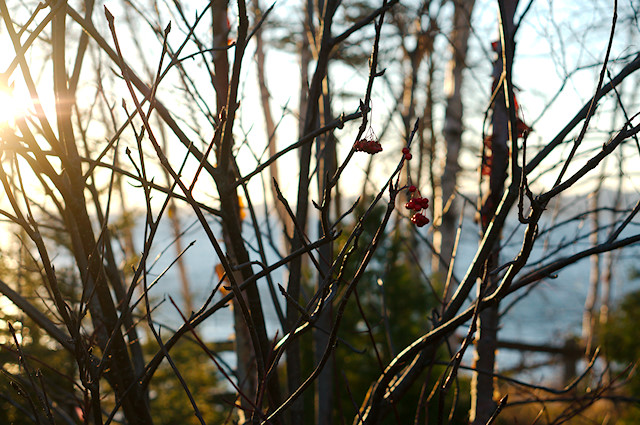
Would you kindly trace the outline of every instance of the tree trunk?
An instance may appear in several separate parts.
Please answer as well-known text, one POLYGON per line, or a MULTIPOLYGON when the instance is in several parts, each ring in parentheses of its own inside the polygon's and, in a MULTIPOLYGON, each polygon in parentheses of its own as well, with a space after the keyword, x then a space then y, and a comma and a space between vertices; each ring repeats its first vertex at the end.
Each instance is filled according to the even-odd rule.
POLYGON ((229 79, 229 66, 228 51, 220 48, 227 46, 230 28, 229 29, 228 10, 228 0, 218 0, 213 2, 211 7, 212 17, 213 47, 219 49, 213 49, 212 54, 215 74, 214 81, 214 86, 216 94, 216 105, 218 117, 223 107, 226 107, 227 102, 229 79))
MULTIPOLYGON (((324 237, 329 235, 331 231, 330 226, 332 199, 332 189, 327 187, 328 181, 336 171, 336 142, 331 132, 317 139, 316 150, 318 185, 318 192, 323 198, 318 224, 318 233, 324 237)), ((320 373, 316 382, 315 406, 316 414, 316 425, 328 425, 332 424, 333 400, 333 355, 320 373)), ((318 328, 313 332, 315 361, 317 365, 320 362, 329 343, 329 332, 332 327, 332 303, 323 305, 323 311, 319 314, 316 324, 318 328)), ((319 250, 319 263, 320 267, 318 271, 316 291, 322 293, 322 284, 326 281, 325 277, 329 274, 333 255, 333 243, 322 244, 319 250)), ((329 78, 327 74, 324 81, 321 103, 322 110, 320 116, 322 121, 320 125, 326 125, 328 121, 333 120, 329 78)))
MULTIPOLYGON (((600 254, 595 254, 590 257, 591 265, 589 286, 584 308, 582 326, 582 336, 585 343, 586 353, 590 353, 592 346, 597 317, 596 312, 600 287, 600 254)), ((599 181, 596 188, 589 199, 590 209, 592 210, 591 217, 591 227, 590 242, 592 246, 597 246, 599 242, 599 238, 598 231, 600 219, 600 215, 598 211, 601 185, 602 181, 602 177, 599 181)))
MULTIPOLYGON (((318 126, 319 122, 321 109, 320 104, 324 81, 328 71, 328 66, 333 45, 331 31, 334 15, 339 3, 335 0, 328 0, 322 11, 322 19, 321 31, 315 37, 317 41, 315 48, 317 52, 316 67, 309 87, 307 99, 307 108, 304 112, 304 126, 301 134, 305 135, 310 133, 318 126)), ((294 233, 291 245, 291 253, 303 247, 308 214, 312 147, 311 142, 300 147, 298 193, 297 193, 296 218, 298 229, 294 233)), ((299 340, 295 340, 287 346, 287 376, 289 388, 289 392, 294 392, 302 382, 299 340)), ((299 301, 302 279, 302 266, 303 258, 299 256, 291 261, 287 291, 294 301, 299 301)), ((303 423, 303 398, 298 398, 290 407, 291 424, 303 423)), ((298 321, 300 315, 296 307, 288 303, 287 308, 287 327, 286 332, 292 332, 295 325, 298 321)), ((308 24, 310 29, 313 21, 310 17, 313 9, 307 1, 307 16, 309 20, 308 24)))
MULTIPOLYGON (((445 145, 442 176, 434 194, 434 234, 433 241, 436 254, 439 254, 446 264, 450 263, 456 232, 456 221, 458 216, 456 199, 451 199, 455 192, 460 167, 458 158, 462 142, 463 124, 463 106, 461 88, 463 81, 463 72, 466 67, 468 41, 471 29, 470 19, 476 0, 462 0, 454 3, 455 7, 453 22, 453 29, 450 37, 451 43, 451 58, 448 64, 445 85, 447 100, 443 133, 445 145)), ((432 271, 442 270, 441 259, 435 254, 432 264, 432 271)))
MULTIPOLYGON (((496 211, 502 197, 510 163, 510 140, 512 152, 516 152, 515 130, 511 125, 510 114, 515 112, 515 98, 509 98, 506 88, 510 83, 513 57, 515 49, 513 20, 518 0, 501 0, 499 3, 502 26, 501 31, 504 35, 501 45, 496 45, 497 58, 494 62, 493 75, 493 88, 498 90, 492 113, 492 125, 491 134, 486 141, 485 150, 490 150, 491 161, 486 162, 489 179, 489 189, 483 201, 481 209, 481 223, 483 232, 487 231, 488 226, 496 211), (505 72, 505 83, 500 87, 496 87, 505 72), (504 49, 507 62, 503 63, 503 49, 504 49)), ((474 355, 474 365, 478 371, 473 373, 471 396, 470 424, 475 425, 485 425, 494 413, 497 405, 494 399, 494 383, 495 355, 497 347, 497 334, 499 326, 499 303, 496 302, 480 313, 474 355)), ((485 265, 484 283, 487 287, 486 291, 479 291, 479 297, 493 292, 496 288, 498 276, 488 274, 500 264, 500 240, 498 239, 485 265)))
MULTIPOLYGON (((277 145, 276 128, 270 106, 270 94, 265 73, 265 58, 264 45, 262 37, 262 30, 261 28, 256 31, 254 36, 256 47, 256 53, 257 75, 260 93, 261 103, 264 116, 268 143, 268 152, 270 157, 274 156, 277 152, 277 145)), ((284 231, 285 237, 288 241, 293 235, 293 222, 285 207, 278 199, 277 192, 273 183, 274 181, 279 182, 279 175, 278 162, 274 161, 269 166, 269 170, 271 181, 270 185, 273 205, 284 231)), ((254 0, 255 19, 256 23, 263 16, 259 5, 258 0, 254 0)))
MULTIPOLYGON (((250 263, 250 258, 242 237, 242 223, 236 183, 236 166, 233 154, 233 128, 236 112, 239 105, 237 98, 240 82, 240 69, 246 46, 246 40, 248 29, 248 18, 245 10, 240 10, 244 3, 239 3, 238 32, 234 55, 233 70, 230 76, 227 50, 218 50, 213 52, 213 61, 215 69, 214 85, 220 122, 218 143, 216 147, 217 167, 213 175, 220 198, 222 225, 222 231, 230 264, 235 266, 245 265, 232 272, 237 283, 250 279, 254 274, 250 263)), ((267 336, 263 310, 257 285, 253 281, 234 301, 234 319, 236 338, 236 351, 238 364, 237 375, 239 388, 249 399, 256 399, 261 388, 266 385, 266 399, 271 407, 279 406, 279 388, 277 373, 272 373, 270 378, 265 382, 265 369, 270 355, 271 345, 267 336), (241 303, 245 304, 245 310, 241 311, 241 303)), ((215 47, 226 46, 229 40, 228 1, 213 2, 212 11, 213 42, 215 47)), ((240 424, 257 418, 252 413, 253 409, 244 397, 240 402, 243 408, 238 410, 240 424)))
MULTIPOLYGON (((497 345, 497 334, 499 323, 499 310, 497 305, 486 308, 479 313, 475 349, 473 355, 473 368, 480 372, 473 372, 471 387, 471 400, 470 423, 474 425, 485 425, 495 410, 496 404, 493 396, 494 390, 494 379, 493 375, 495 363, 495 356, 497 345)), ((484 293, 491 293, 495 288, 497 283, 495 278, 491 276, 485 276, 484 278, 488 291, 484 293)), ((495 251, 487 262, 488 270, 493 269, 497 263, 499 252, 495 251)), ((478 296, 482 296, 478 290, 478 296)))
MULTIPOLYGON (((88 304, 100 348, 108 364, 106 376, 115 393, 116 397, 121 400, 124 414, 128 422, 133 425, 148 425, 153 423, 144 392, 136 379, 130 354, 118 321, 118 315, 107 277, 100 248, 97 242, 87 208, 84 192, 86 187, 71 118, 74 100, 69 90, 66 66, 66 13, 57 13, 52 20, 52 31, 53 83, 56 102, 56 114, 59 139, 63 151, 60 155, 64 171, 62 176, 63 186, 59 188, 65 203, 65 224, 70 234, 73 254, 82 280, 86 285, 85 294, 92 294, 85 300, 88 304), (108 346, 109 351, 104 353, 108 346)), ((88 353, 76 352, 76 357, 80 364, 81 358, 89 358, 88 353)), ((94 415, 98 417, 103 413, 95 410, 94 415)), ((91 376, 92 380, 100 379, 96 376, 91 376)), ((74 326, 78 324, 65 323, 69 326, 74 326)), ((76 341, 80 350, 80 341, 76 341)))

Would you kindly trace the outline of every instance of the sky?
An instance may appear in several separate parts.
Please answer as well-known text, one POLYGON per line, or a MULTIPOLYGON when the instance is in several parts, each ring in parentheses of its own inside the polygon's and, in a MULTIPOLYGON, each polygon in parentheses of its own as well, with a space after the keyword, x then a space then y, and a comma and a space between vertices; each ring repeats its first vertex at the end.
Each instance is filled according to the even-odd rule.
MULTIPOLYGON (((600 68, 592 65, 602 61, 611 24, 611 5, 606 1, 578 2, 569 1, 535 0, 518 33, 514 82, 518 88, 518 97, 525 121, 533 125, 534 131, 529 140, 530 147, 542 146, 553 137, 593 93, 600 68)), ((481 140, 482 119, 489 95, 490 43, 497 38, 496 9, 494 1, 484 0, 477 2, 472 21, 474 28, 470 43, 470 68, 465 75, 465 145, 476 147, 474 151, 466 151, 461 158, 462 166, 468 170, 463 181, 472 191, 476 181, 475 171, 479 162, 477 151, 481 140)), ((299 64, 295 55, 274 49, 267 43, 267 75, 272 97, 271 107, 276 120, 284 108, 288 109, 279 126, 277 135, 279 149, 297 140, 296 114, 299 80, 299 64)), ((239 166, 243 174, 254 168, 255 161, 247 146, 259 153, 263 153, 265 134, 256 82, 253 46, 249 46, 242 75, 242 95, 241 115, 236 127, 239 166), (247 145, 241 146, 246 137, 247 145)), ((379 185, 397 164, 400 156, 398 152, 403 145, 400 123, 396 117, 381 143, 385 149, 374 161, 375 174, 371 176, 379 185)), ((620 66, 614 63, 638 50, 638 28, 635 21, 620 21, 612 51, 610 69, 613 74, 620 66)), ((355 93, 364 93, 367 71, 336 64, 331 67, 333 88, 335 92, 345 89, 355 93)), ((388 84, 381 79, 374 86, 371 125, 374 132, 380 133, 385 125, 392 102, 388 84)), ((47 61, 39 70, 38 90, 48 115, 52 120, 53 100, 47 61)), ((128 36, 124 11, 116 1, 107 1, 106 5, 116 17, 117 30, 125 51, 136 51, 128 36)), ((177 81, 174 72, 169 74, 159 93, 159 98, 172 107, 180 119, 186 101, 172 102, 172 98, 181 94, 169 86, 177 81)), ((161 49, 160 44, 141 21, 138 29, 143 30, 142 45, 152 67, 156 65, 161 49)), ((347 181, 362 181, 369 157, 364 154, 357 154, 345 172, 347 181)), ((283 191, 292 200, 297 190, 297 168, 284 166, 280 169, 283 191)), ((391 84, 397 84, 399 75, 394 51, 381 55, 379 67, 388 69, 386 77, 391 84)), ((354 140, 358 122, 336 133, 340 139, 339 156, 344 158, 354 140)), ((273 17, 281 20, 295 17, 296 3, 288 0, 275 3, 273 17)), ((335 114, 355 112, 358 105, 358 98, 336 98, 333 105, 335 114)), ((134 108, 122 83, 116 80, 111 93, 111 101, 117 112, 121 98, 127 99, 129 109, 134 108)), ((26 108, 17 101, 28 97, 18 75, 14 72, 15 93, 13 113, 26 108)), ((79 102, 91 102, 96 91, 95 82, 89 81, 80 88, 79 102)), ((178 46, 185 36, 175 15, 169 41, 173 47, 178 46)), ((189 134, 206 142, 213 136, 211 126, 203 121, 198 132, 189 134)), ((604 106, 592 127, 609 127, 611 119, 604 106)), ((89 129, 98 141, 112 131, 95 122, 89 129)), ((261 182, 255 178, 251 183, 255 202, 261 202, 261 182)), ((0 49, 11 52, 5 28, 0 31, 0 49)), ((443 66, 435 74, 437 95, 442 96, 443 66)), ((35 64, 48 54, 32 49, 28 57, 35 64)), ((442 128, 443 105, 435 110, 437 131, 442 128)), ((202 179, 203 197, 212 196, 210 180, 202 179)), ((205 81, 209 78, 192 64, 184 64, 192 67, 196 80, 205 81)), ((442 33, 435 42, 446 45, 447 21, 443 20, 442 33)), ((541 189, 550 186, 555 177, 551 173, 540 180, 541 189)), ((136 146, 129 131, 122 143, 135 151, 136 146)), ((197 84, 207 99, 213 95, 208 84, 197 84)), ((173 146, 173 155, 177 163, 181 162, 182 148, 173 146)), ((199 2, 186 8, 187 16, 195 16, 199 2)), ((0 57, 0 70, 5 69, 12 55, 0 57)), ((290 164, 296 160, 296 152, 283 157, 283 163, 290 164)), ((342 187, 347 193, 352 185, 354 195, 360 191, 361 183, 342 187)), ((112 66, 102 58, 103 75, 108 74, 112 66)), ((96 22, 102 22, 102 10, 94 13, 96 22)), ((620 3, 621 12, 630 8, 624 1, 620 3)), ((169 17, 165 14, 161 26, 168 24, 169 17)), ((102 33, 108 41, 112 39, 104 28, 102 33)), ((598 135, 595 144, 602 143, 604 136, 598 135)), ((146 75, 144 68, 138 64, 140 75, 146 75)), ((135 65, 135 56, 128 56, 128 60, 135 65)), ((559 159, 556 154, 548 166, 559 159)), ((235 25, 235 19, 232 15, 230 24, 235 25)), ((184 52, 194 51, 191 45, 184 52)), ((193 161, 187 168, 196 168, 193 161)), ((369 44, 361 50, 370 51, 369 44)))

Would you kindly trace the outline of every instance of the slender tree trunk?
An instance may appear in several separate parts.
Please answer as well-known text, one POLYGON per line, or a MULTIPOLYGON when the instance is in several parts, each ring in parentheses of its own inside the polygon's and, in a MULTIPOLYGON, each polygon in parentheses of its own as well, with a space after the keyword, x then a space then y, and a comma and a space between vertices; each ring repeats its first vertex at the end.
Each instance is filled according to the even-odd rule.
MULTIPOLYGON (((318 225, 318 233, 324 237, 329 235, 331 231, 330 226, 332 199, 332 191, 327 187, 328 181, 336 171, 336 145, 332 132, 317 139, 316 146, 318 185, 318 193, 323 194, 323 198, 318 225)), ((316 382, 315 406, 316 412, 316 425, 328 425, 332 424, 333 402, 333 391, 334 361, 333 356, 326 363, 324 368, 320 373, 316 382)), ((324 306, 322 311, 319 315, 316 324, 318 329, 313 332, 315 360, 316 364, 320 362, 329 342, 329 332, 332 327, 332 304, 328 303, 324 306)), ((320 267, 318 273, 316 291, 322 293, 321 286, 329 272, 333 256, 333 245, 329 243, 319 247, 320 267)), ((324 80, 322 97, 321 125, 325 125, 333 118, 331 104, 329 77, 328 74, 324 80)))
MULTIPOLYGON (((153 423, 144 393, 136 381, 133 364, 122 332, 118 324, 118 314, 112 296, 103 262, 102 251, 97 243, 88 212, 84 192, 86 187, 82 171, 82 167, 71 120, 71 109, 74 102, 68 86, 65 51, 66 47, 66 13, 58 13, 52 18, 53 73, 54 79, 53 83, 56 100, 56 112, 58 132, 58 138, 63 150, 61 157, 64 170, 61 192, 65 202, 65 219, 72 241, 72 249, 80 275, 87 286, 85 294, 90 294, 90 298, 85 301, 89 304, 92 318, 101 350, 105 350, 109 342, 109 358, 106 376, 116 395, 121 400, 125 417, 131 425, 147 425, 153 423)), ((93 412, 97 418, 102 412, 93 412)))
MULTIPOLYGON (((448 64, 445 85, 447 100, 444 129, 445 153, 443 159, 443 169, 440 183, 434 194, 434 234, 433 241, 436 252, 449 265, 455 239, 458 214, 457 202, 453 198, 456 189, 458 175, 460 168, 458 156, 462 145, 463 123, 463 105, 461 87, 463 83, 463 72, 466 67, 468 41, 471 29, 470 22, 475 0, 462 0, 454 2, 455 7, 453 21, 453 29, 450 36, 451 44, 451 58, 448 64)), ((436 271, 441 270, 441 260, 436 254, 432 262, 432 269, 436 271)))
POLYGON ((228 0, 217 0, 212 3, 211 9, 212 15, 212 26, 213 38, 212 42, 214 49, 212 53, 215 74, 214 79, 214 86, 216 94, 216 105, 218 117, 223 107, 226 107, 227 102, 229 79, 229 67, 228 50, 219 48, 227 45, 230 30, 228 16, 228 0))
MULTIPOLYGON (((277 152, 277 143, 276 128, 270 106, 270 94, 265 73, 265 58, 264 45, 262 37, 262 29, 258 29, 254 36, 256 47, 256 54, 257 74, 262 108, 264 116, 267 135, 269 157, 274 156, 277 152)), ((293 222, 284 205, 279 200, 273 181, 279 182, 279 175, 278 162, 274 161, 269 166, 269 170, 271 181, 270 185, 273 204, 283 229, 287 243, 293 235, 293 222)), ((262 13, 260 9, 258 0, 254 0, 254 7, 256 22, 261 18, 262 13)), ((306 82, 304 92, 306 93, 306 82)))
MULTIPOLYGON (((588 293, 585 302, 582 325, 582 336, 586 347, 585 352, 590 353, 592 348, 593 340, 597 317, 596 312, 601 279, 600 254, 595 254, 590 257, 591 265, 588 293)), ((591 212, 591 227, 590 242, 592 246, 597 246, 599 242, 598 230, 600 221, 600 215, 598 209, 602 179, 600 179, 589 201, 591 212)))
MULTIPOLYGON (((612 284, 614 273, 614 265, 616 262, 617 253, 613 251, 610 251, 605 254, 605 261, 604 270, 602 278, 602 296, 600 306, 600 324, 603 325, 607 323, 609 314, 610 303, 612 298, 611 293, 612 284)), ((614 201, 612 206, 614 210, 610 213, 610 222, 613 229, 616 222, 617 215, 616 210, 619 208, 622 201, 624 178, 625 180, 623 165, 624 157, 622 151, 619 151, 618 166, 618 184, 614 201)))
MULTIPOLYGON (((215 72, 214 87, 216 93, 217 111, 222 129, 217 148, 218 165, 214 178, 219 193, 222 215, 222 233, 231 264, 249 264, 250 258, 242 238, 242 227, 237 189, 233 183, 236 178, 234 159, 232 151, 233 139, 232 131, 236 110, 238 106, 236 98, 239 82, 240 61, 244 55, 245 41, 241 32, 247 32, 248 23, 243 22, 244 16, 239 16, 238 38, 235 50, 234 71, 230 82, 230 74, 228 52, 224 49, 216 50, 212 53, 215 72)), ((259 363, 264 366, 270 346, 267 336, 258 288, 255 283, 244 290, 241 296, 244 300, 234 299, 234 316, 235 346, 237 358, 237 376, 239 388, 248 398, 256 398, 260 377, 259 363), (248 309, 247 317, 241 312, 240 302, 245 302, 248 309), (257 341, 252 340, 249 326, 253 327, 257 341)), ((227 46, 229 39, 228 0, 213 1, 212 8, 213 47, 227 46)), ((243 408, 238 410, 239 420, 241 424, 250 420, 252 408, 246 399, 241 396, 240 403, 243 408)), ((267 393, 271 398, 270 402, 274 405, 278 404, 277 375, 275 373, 268 383, 269 389, 267 393)), ((238 283, 248 279, 253 275, 251 266, 247 265, 234 272, 234 277, 238 283)))
MULTIPOLYGON (((495 356, 497 344, 497 334, 499 323, 499 311, 497 307, 491 307, 480 312, 478 320, 479 322, 479 328, 477 332, 477 340, 473 357, 473 367, 482 373, 474 372, 472 376, 471 393, 471 406, 470 423, 473 425, 485 425, 493 413, 496 407, 494 396, 494 378, 492 374, 494 370, 495 362, 495 356)), ((486 276, 485 280, 490 293, 493 288, 494 290, 496 282, 490 276, 486 276)))
MULTIPOLYGON (((599 325, 603 326, 607 325, 609 318, 609 313, 612 296, 612 289, 614 274, 614 266, 618 257, 618 252, 614 251, 607 251, 604 255, 601 289, 602 291, 599 312, 599 325)), ((622 200, 624 176, 623 161, 624 161, 623 150, 618 150, 618 183, 615 197, 612 205, 613 209, 610 214, 610 224, 613 229, 616 225, 617 214, 616 212, 620 206, 622 200)), ((607 384, 611 382, 612 378, 612 374, 608 358, 608 353, 604 352, 605 366, 605 372, 603 376, 603 382, 607 384)))
POLYGON ((300 68, 301 72, 300 77, 300 84, 299 103, 298 138, 304 137, 304 128, 305 122, 304 117, 308 108, 309 85, 310 81, 309 76, 309 67, 312 60, 311 46, 310 43, 314 37, 311 22, 313 18, 313 8, 311 4, 311 0, 303 0, 305 5, 304 10, 304 18, 302 32, 299 49, 300 68))
MULTIPOLYGON (((513 41, 514 31, 514 15, 518 0, 501 0, 499 4, 502 27, 499 31, 504 32, 503 46, 506 50, 507 63, 503 62, 502 45, 497 47, 497 58, 494 62, 493 75, 493 87, 496 88, 502 74, 506 72, 505 80, 507 84, 501 85, 493 107, 491 133, 487 140, 488 144, 485 149, 490 149, 492 159, 488 168, 489 176, 489 189, 481 206, 481 223, 483 232, 487 231, 488 226, 496 211, 503 194, 510 161, 510 140, 512 144, 511 148, 515 151, 517 143, 514 139, 515 131, 510 124, 510 112, 514 112, 515 98, 510 98, 507 105, 508 94, 505 88, 510 82, 513 57, 515 46, 513 41)), ((499 325, 499 304, 495 303, 481 312, 478 319, 478 327, 474 355, 474 367, 479 371, 473 373, 472 380, 470 421, 471 425, 485 425, 493 414, 497 405, 494 399, 494 383, 495 355, 497 347, 497 336, 499 325)), ((479 291, 479 297, 493 292, 496 288, 498 276, 488 274, 500 264, 500 248, 498 239, 485 265, 483 283, 486 287, 486 291, 479 291)))
MULTIPOLYGON (((317 51, 316 66, 309 88, 307 99, 307 108, 304 115, 303 135, 309 134, 318 126, 320 115, 320 102, 323 89, 323 82, 327 74, 330 55, 333 48, 333 42, 331 32, 334 14, 339 4, 336 0, 327 0, 322 11, 320 30, 316 37, 318 41, 315 47, 317 51)), ((295 231, 291 246, 292 252, 303 247, 303 242, 308 216, 312 144, 308 143, 300 147, 299 176, 296 211, 296 219, 299 230, 295 231)), ((287 375, 290 393, 295 391, 302 382, 299 339, 288 345, 287 352, 287 375)), ((302 257, 295 257, 291 263, 287 291, 294 300, 299 300, 302 280, 302 257)), ((303 400, 300 398, 291 405, 290 414, 292 424, 303 423, 303 400)), ((292 331, 299 318, 297 307, 287 304, 287 318, 288 332, 292 331)), ((311 13, 312 7, 307 3, 307 14, 311 13)), ((313 20, 309 19, 309 28, 313 20)))
MULTIPOLYGON (((301 77, 300 86, 298 132, 299 138, 305 135, 305 118, 309 113, 309 67, 311 60, 310 44, 311 32, 311 24, 313 17, 313 8, 310 0, 305 0, 304 5, 304 18, 300 54, 301 77)), ((286 350, 287 362, 287 381, 289 393, 293 393, 302 381, 302 371, 300 347, 300 341, 291 341, 286 350)), ((289 270, 289 276, 287 291, 294 301, 300 298, 300 286, 302 262, 302 258, 294 260, 289 270)), ((292 404, 289 413, 290 423, 294 424, 303 422, 304 399, 300 398, 292 404)), ((287 328, 285 332, 293 331, 298 319, 298 313, 294 307, 287 303, 286 316, 287 328)), ((299 191, 302 186, 303 170, 306 169, 308 174, 308 166, 303 165, 306 161, 307 152, 300 151, 300 164, 299 191)), ((297 240, 301 235, 296 231, 292 236, 290 243, 291 251, 302 245, 297 240)), ((308 201, 298 198, 296 219, 299 220, 299 215, 302 211, 301 206, 308 201)), ((306 222, 306 209, 304 215, 305 222, 297 224, 304 226, 306 222)), ((310 161, 310 151, 308 155, 310 161)))
POLYGON ((433 91, 433 87, 434 83, 433 78, 435 70, 435 64, 431 57, 428 60, 428 72, 427 93, 423 117, 420 123, 424 127, 425 131, 420 131, 420 165, 418 169, 418 183, 422 182, 423 165, 425 162, 424 158, 427 156, 427 173, 431 186, 431 193, 436 194, 436 188, 439 187, 439 178, 434 171, 435 149, 437 142, 436 132, 433 123, 434 102, 433 91), (423 134, 428 131, 427 135, 423 134))

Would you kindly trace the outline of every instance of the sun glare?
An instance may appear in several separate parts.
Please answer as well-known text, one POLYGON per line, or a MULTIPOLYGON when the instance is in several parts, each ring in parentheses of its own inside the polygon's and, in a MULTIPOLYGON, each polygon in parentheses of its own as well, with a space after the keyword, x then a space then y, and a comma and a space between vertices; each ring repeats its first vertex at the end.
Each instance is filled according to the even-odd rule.
POLYGON ((24 96, 16 92, 13 88, 0 83, 0 126, 13 125, 17 119, 26 113, 28 106, 28 102, 26 101, 24 96))

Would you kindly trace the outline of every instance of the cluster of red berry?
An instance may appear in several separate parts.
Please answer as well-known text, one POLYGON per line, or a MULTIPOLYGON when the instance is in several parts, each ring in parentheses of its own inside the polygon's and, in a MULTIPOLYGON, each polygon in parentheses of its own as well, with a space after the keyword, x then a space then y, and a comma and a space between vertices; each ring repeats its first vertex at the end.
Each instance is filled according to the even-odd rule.
POLYGON ((412 216, 411 221, 413 223, 418 227, 422 227, 430 222, 430 220, 425 216, 421 213, 417 213, 412 216))
POLYGON ((405 204, 405 208, 411 211, 416 211, 411 218, 411 222, 417 226, 422 227, 431 221, 421 212, 429 207, 429 201, 427 198, 419 196, 419 191, 416 197, 417 188, 413 185, 409 186, 409 190, 412 194, 412 198, 405 204))
POLYGON ((373 130, 370 126, 366 131, 361 139, 355 142, 353 147, 356 152, 365 152, 372 155, 382 151, 383 149, 381 145, 378 141, 378 139, 373 130))
POLYGON ((412 159, 412 155, 408 147, 404 147, 402 150, 404 157, 405 160, 410 160, 412 159))
POLYGON ((369 154, 375 154, 382 151, 383 149, 380 143, 374 139, 369 139, 365 138, 360 140, 359 140, 354 143, 354 150, 357 152, 365 152, 369 154))

